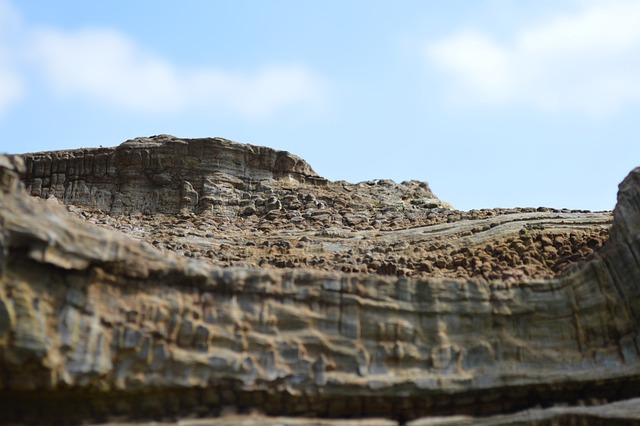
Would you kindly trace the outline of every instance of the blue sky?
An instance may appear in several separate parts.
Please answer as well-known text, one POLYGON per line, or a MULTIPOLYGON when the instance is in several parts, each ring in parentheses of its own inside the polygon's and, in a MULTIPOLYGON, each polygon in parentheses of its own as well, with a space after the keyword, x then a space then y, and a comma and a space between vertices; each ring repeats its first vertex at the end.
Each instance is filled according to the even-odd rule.
POLYGON ((427 180, 435 194, 463 211, 475 208, 541 206, 604 210, 614 208, 618 184, 640 161, 640 0, 415 0, 380 1, 370 0, 226 0, 150 0, 94 2, 83 0, 0 0, 0 152, 16 153, 84 147, 113 146, 133 137, 166 133, 184 137, 218 136, 242 142, 287 150, 306 159, 319 174, 333 180, 359 181, 378 178, 427 180))

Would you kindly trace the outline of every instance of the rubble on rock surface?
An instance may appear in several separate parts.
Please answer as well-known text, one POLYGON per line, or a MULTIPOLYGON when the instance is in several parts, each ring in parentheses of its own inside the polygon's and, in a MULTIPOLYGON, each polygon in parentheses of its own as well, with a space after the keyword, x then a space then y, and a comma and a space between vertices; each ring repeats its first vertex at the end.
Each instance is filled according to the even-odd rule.
POLYGON ((215 139, 184 140, 164 135, 125 142, 120 147, 28 154, 20 157, 0 156, 0 423, 80 423, 152 420, 176 424, 225 424, 236 413, 262 413, 233 419, 249 422, 286 424, 338 424, 329 419, 364 419, 382 424, 413 421, 415 425, 460 422, 490 424, 550 424, 554 422, 632 422, 640 416, 636 398, 640 396, 640 169, 635 169, 621 185, 615 214, 545 209, 504 209, 458 212, 435 197, 426 183, 378 181, 355 184, 326 181, 302 160, 288 153, 215 139))
POLYGON ((318 176, 304 160, 285 152, 235 143, 222 139, 184 140, 165 135, 128 141, 115 148, 87 149, 26 154, 27 167, 24 180, 31 195, 66 204, 85 221, 124 232, 135 238, 149 242, 158 249, 208 261, 217 266, 258 266, 264 268, 310 268, 322 270, 424 278, 436 277, 496 279, 511 282, 526 278, 549 278, 588 257, 605 242, 611 222, 611 214, 541 208, 494 209, 460 212, 435 197, 427 183, 414 181, 397 184, 386 179, 355 184, 329 181, 318 176))

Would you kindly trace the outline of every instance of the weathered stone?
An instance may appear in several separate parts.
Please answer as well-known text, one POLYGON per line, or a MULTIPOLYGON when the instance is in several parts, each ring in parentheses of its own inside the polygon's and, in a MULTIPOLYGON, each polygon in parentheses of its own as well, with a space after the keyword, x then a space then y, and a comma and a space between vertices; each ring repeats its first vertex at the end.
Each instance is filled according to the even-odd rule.
POLYGON ((183 209, 209 212, 221 188, 215 189, 217 183, 232 191, 262 180, 283 179, 304 182, 324 181, 303 160, 288 153, 267 148, 235 143, 221 138, 195 139, 186 140, 167 135, 160 135, 149 138, 139 138, 125 142, 116 148, 107 148, 38 153, 25 155, 26 171, 24 178, 29 193, 46 198, 47 194, 54 194, 64 202, 111 212, 126 213, 143 211, 152 212, 176 213, 183 209), (98 158, 99 167, 89 167, 88 160, 98 158), (51 178, 55 170, 56 179, 51 178))
MULTIPOLYGON (((163 137, 127 144, 113 162, 108 151, 94 153, 91 163, 60 155, 48 165, 30 159, 25 179, 32 187, 37 177, 42 195, 46 174, 65 170, 66 182, 84 180, 71 189, 66 204, 79 203, 76 211, 27 197, 17 181, 15 161, 0 156, 0 228, 0 401, 1 423, 49 423, 105 421, 108 417, 135 418, 177 417, 257 410, 273 415, 388 417, 402 422, 426 416, 468 413, 461 421, 501 421, 498 417, 472 418, 557 403, 572 405, 564 411, 541 410, 542 420, 574 416, 584 394, 601 402, 635 397, 640 386, 640 169, 634 170, 621 186, 609 241, 602 247, 612 217, 605 213, 526 211, 473 213, 464 221, 462 211, 419 212, 423 203, 406 203, 422 215, 416 228, 386 224, 384 230, 357 228, 366 221, 346 225, 336 209, 346 208, 349 185, 332 183, 302 172, 276 176, 274 170, 296 170, 299 164, 278 152, 254 163, 246 148, 215 149, 225 172, 237 177, 218 184, 208 181, 210 195, 223 197, 220 216, 179 211, 184 181, 196 190, 188 142, 163 137), (298 199, 326 212, 334 233, 322 232, 310 213, 299 232, 276 211, 270 228, 259 229, 252 216, 232 221, 232 214, 251 186, 264 190, 263 208, 275 192, 302 188, 298 199), (178 179, 139 203, 145 185, 158 185, 159 178, 139 186, 120 185, 122 207, 132 215, 105 214, 87 181, 99 177, 135 183, 140 170, 174 176, 178 179), (576 258, 565 274, 525 280, 510 270, 516 266, 546 268, 555 255, 544 247, 592 254, 576 258), (411 252, 425 260, 435 252, 432 270, 418 279, 375 274, 339 272, 330 261, 350 271, 375 263, 406 274, 416 268, 411 252), (221 268, 207 260, 186 258, 204 247, 231 262, 248 259, 246 266, 221 268), (176 195, 171 215, 161 215, 147 223, 142 211, 152 209, 165 193, 176 195), (252 249, 283 263, 281 269, 258 268, 252 249), (438 270, 461 271, 459 280, 435 275, 438 270), (302 242, 305 252, 286 258, 302 242), (97 154, 106 155, 106 167, 98 166, 97 154), (171 156, 155 156, 154 149, 171 151, 171 156), (262 188, 244 177, 263 178, 262 188), (513 247, 524 246, 524 259, 513 247), (172 234, 161 239, 161 228, 172 234)), ((370 217, 384 222, 402 211, 403 202, 391 200, 399 194, 416 191, 416 199, 430 198, 421 184, 374 181, 358 185, 361 206, 387 192, 370 217)), ((609 404, 621 419, 634 419, 639 411, 609 404)))
MULTIPOLYGON (((31 154, 24 155, 30 167, 23 177, 28 186, 40 188, 38 196, 81 206, 80 216, 91 222, 115 228, 142 239, 153 233, 155 245, 190 257, 205 258, 220 266, 245 266, 298 267, 302 265, 345 272, 374 272, 380 274, 421 278, 434 276, 500 279, 511 282, 527 277, 549 278, 588 256, 607 239, 611 217, 610 213, 590 213, 549 209, 501 209, 461 212, 444 209, 447 205, 434 197, 426 183, 411 181, 398 184, 387 180, 359 183, 331 182, 315 176, 309 166, 301 166, 290 173, 275 168, 268 173, 253 167, 266 161, 254 161, 252 155, 281 156, 277 151, 237 144, 220 139, 181 139, 164 135, 127 142, 116 148, 31 154), (280 242, 296 246, 300 238, 321 229, 320 237, 335 240, 306 246, 304 251, 284 250, 275 253, 271 246, 256 245, 248 251, 245 241, 253 239, 252 228, 267 234, 277 231, 283 235, 280 242), (202 238, 238 217, 243 218, 242 225, 224 233, 224 241, 229 250, 220 251, 202 243, 202 238), (93 198, 89 206, 80 198, 65 198, 63 186, 73 194, 72 182, 81 182, 93 198), (187 230, 173 231, 184 227, 183 212, 211 218, 215 221, 187 230), (94 158, 92 168, 85 165, 81 175, 66 165, 72 158, 94 158), (106 158, 113 174, 102 175, 95 166, 100 158, 106 158), (557 252, 542 243, 558 238, 567 242, 557 252), (134 225, 123 224, 123 213, 141 214, 134 225), (473 267, 468 266, 472 256, 488 256, 473 267), (340 257, 326 257, 326 252, 341 253, 340 257), (131 153, 138 153, 139 160, 131 162, 131 153), (434 241, 444 239, 448 244, 433 245, 434 241), (373 230, 395 232, 377 235, 373 230), (568 227, 578 233, 570 238, 568 227), (242 159, 236 151, 247 151, 242 159), (315 264, 314 256, 321 259, 322 264, 315 264)), ((280 166, 294 163, 280 160, 280 166)), ((70 262, 63 257, 59 262, 70 262)))

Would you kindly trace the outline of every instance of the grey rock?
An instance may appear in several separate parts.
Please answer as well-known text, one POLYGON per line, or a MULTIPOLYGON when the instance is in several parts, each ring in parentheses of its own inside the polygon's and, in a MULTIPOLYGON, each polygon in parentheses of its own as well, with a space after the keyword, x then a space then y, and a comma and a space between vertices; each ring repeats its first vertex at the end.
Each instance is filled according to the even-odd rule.
MULTIPOLYGON (((223 412, 228 406, 278 415, 389 417, 405 421, 436 414, 483 413, 482 421, 502 421, 488 416, 553 403, 573 405, 563 410, 542 412, 540 419, 588 418, 637 420, 637 409, 603 403, 608 400, 636 398, 640 382, 640 289, 640 169, 635 169, 621 185, 609 241, 584 262, 562 275, 547 279, 496 281, 434 277, 418 279, 366 273, 354 274, 305 268, 276 269, 251 267, 224 268, 161 250, 119 232, 89 223, 61 206, 28 197, 18 180, 17 161, 0 157, 0 341, 0 423, 101 423, 113 415, 123 418, 158 418, 223 412), (598 406, 586 414, 577 406, 587 393, 598 406)), ((164 174, 166 164, 147 154, 155 147, 172 153, 170 171, 185 171, 173 188, 158 189, 158 196, 171 195, 169 204, 179 208, 182 181, 198 186, 179 160, 189 158, 190 144, 163 137, 125 143, 121 159, 112 161, 109 150, 96 153, 86 162, 69 156, 62 163, 30 160, 24 178, 36 192, 59 192, 44 184, 47 173, 65 173, 65 183, 73 181, 67 200, 100 208, 94 189, 79 177, 118 177, 143 166, 164 174)), ((484 218, 485 230, 464 234, 479 223, 435 224, 435 228, 407 228, 388 234, 388 256, 432 232, 474 242, 512 226, 519 231, 518 217, 547 223, 549 215, 559 215, 565 223, 604 216, 531 211, 523 216, 484 218)), ((278 153, 266 155, 248 175, 279 179, 312 179, 315 186, 322 180, 298 171, 295 158, 278 153), (276 170, 290 170, 289 176, 277 176, 276 170), (267 156, 275 161, 259 168, 267 156)), ((233 149, 219 154, 226 171, 243 177, 248 147, 238 157, 233 149), (242 159, 242 168, 225 159, 242 159)), ((178 216, 184 226, 178 231, 187 239, 208 217, 191 214, 178 216)), ((376 181, 361 186, 385 191, 426 190, 418 185, 376 181)), ((122 187, 122 208, 140 213, 135 189, 122 187)), ((348 253, 341 239, 331 238, 331 257, 348 253)), ((118 225, 135 233, 136 217, 120 218, 118 225)), ((234 182, 208 188, 235 194, 234 182)), ((217 221, 219 239, 235 225, 217 221)), ((285 252, 294 246, 267 244, 266 249, 285 252)), ((304 245, 328 247, 308 238, 304 245)), ((472 416, 448 421, 476 421, 472 416)), ((385 202, 381 209, 401 207, 385 202)), ((216 250, 229 250, 216 241, 216 250)), ((550 245, 540 238, 540 248, 550 245)))

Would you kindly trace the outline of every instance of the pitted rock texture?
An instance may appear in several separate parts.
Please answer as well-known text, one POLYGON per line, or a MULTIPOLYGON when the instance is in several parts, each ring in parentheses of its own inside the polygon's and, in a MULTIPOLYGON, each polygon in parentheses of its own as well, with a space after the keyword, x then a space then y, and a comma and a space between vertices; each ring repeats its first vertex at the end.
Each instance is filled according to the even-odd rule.
POLYGON ((459 212, 447 210, 438 214, 441 220, 456 217, 449 222, 400 229, 360 230, 347 225, 317 223, 313 219, 295 223, 281 217, 267 219, 245 218, 229 221, 225 218, 191 215, 136 215, 116 216, 72 207, 71 210, 85 221, 122 232, 150 243, 162 251, 169 251, 224 267, 233 266, 258 266, 264 268, 311 268, 319 270, 423 278, 435 277, 468 278, 513 282, 527 278, 551 278, 587 259, 602 246, 608 237, 612 216, 610 212, 588 213, 556 210, 540 211, 533 209, 498 209, 481 212, 459 212))
MULTIPOLYGON (((304 160, 287 152, 233 142, 222 138, 192 139, 181 139, 168 135, 129 140, 114 148, 84 149, 25 154, 26 172, 23 178, 30 194, 44 198, 56 198, 66 203, 116 214, 129 213, 158 213, 175 214, 182 211, 229 217, 264 215, 272 211, 311 212, 315 213, 326 207, 326 202, 311 195, 287 190, 287 184, 294 187, 304 184, 311 187, 327 185, 328 181, 318 176, 304 160), (279 193, 271 189, 276 181, 282 189, 279 193)), ((378 190, 373 195, 364 191, 349 201, 360 203, 356 207, 370 215, 378 210, 403 204, 397 195, 412 197, 413 204, 439 207, 443 205, 431 192, 427 185, 414 182, 399 189, 392 182, 386 190, 390 195, 388 202, 377 197, 386 191, 378 190)), ((345 217, 344 220, 369 221, 369 217, 345 217)), ((349 184, 336 182, 334 192, 349 184)), ((337 198, 331 203, 344 204, 344 200, 337 198)))
MULTIPOLYGON (((336 418, 388 418, 399 422, 444 415, 484 416, 555 404, 593 405, 640 396, 640 168, 633 171, 621 186, 608 242, 600 247, 612 218, 606 213, 547 211, 479 212, 484 217, 461 220, 465 213, 426 207, 416 215, 435 223, 403 228, 397 226, 325 228, 320 224, 305 244, 322 243, 322 253, 356 252, 352 240, 386 241, 388 247, 405 242, 409 248, 436 234, 446 250, 488 246, 503 238, 531 237, 531 247, 523 240, 503 242, 509 247, 569 249, 585 254, 561 275, 545 279, 516 276, 503 280, 479 275, 472 278, 411 277, 362 271, 356 274, 308 267, 219 266, 217 258, 194 259, 177 248, 163 251, 154 248, 149 225, 138 227, 143 211, 124 217, 101 208, 89 209, 83 204, 64 207, 25 196, 17 177, 30 175, 20 168, 20 158, 6 157, 0 161, 0 396, 1 423, 73 423, 200 416, 209 417, 231 412, 259 412, 267 415, 336 418), (118 227, 139 239, 89 223, 95 219, 108 227, 118 227), (552 239, 542 231, 558 233, 552 239)), ((257 238, 288 237, 298 225, 264 231, 245 229, 233 217, 186 210, 171 225, 185 244, 209 221, 215 226, 205 240, 246 237, 245 247, 254 248, 257 238)), ((621 418, 632 422, 640 413, 632 409, 621 418)), ((573 413, 550 414, 553 422, 573 413)))
POLYGON ((166 134, 147 138, 139 138, 125 142, 116 148, 85 149, 29 154, 24 156, 27 168, 25 177, 30 194, 46 198, 57 197, 67 202, 117 213, 134 211, 174 213, 182 209, 193 211, 207 211, 225 207, 216 202, 225 196, 225 191, 234 192, 235 187, 270 179, 284 179, 322 182, 308 164, 301 159, 286 152, 232 142, 221 138, 182 140, 166 134))
POLYGON ((305 161, 291 154, 220 139, 183 139, 162 135, 128 141, 115 148, 88 149, 30 154, 23 155, 27 168, 22 177, 30 194, 64 204, 88 222, 118 230, 150 243, 160 249, 207 261, 217 266, 258 266, 264 268, 311 268, 320 270, 424 278, 431 277, 472 278, 512 282, 526 278, 546 278, 554 276, 587 258, 605 242, 611 222, 611 214, 541 208, 489 209, 460 212, 438 199, 425 182, 378 180, 355 184, 329 181, 318 176, 305 161))

